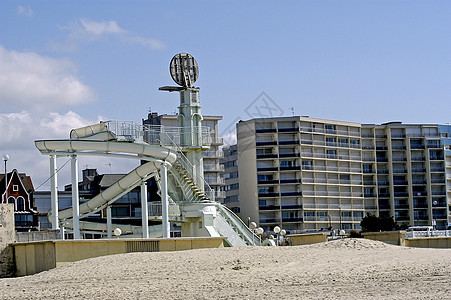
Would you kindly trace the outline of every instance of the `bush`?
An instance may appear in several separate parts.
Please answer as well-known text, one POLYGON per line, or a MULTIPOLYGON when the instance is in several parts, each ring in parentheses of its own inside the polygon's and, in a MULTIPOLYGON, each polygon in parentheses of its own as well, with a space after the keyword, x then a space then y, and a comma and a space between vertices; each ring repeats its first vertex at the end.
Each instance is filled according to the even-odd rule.
POLYGON ((349 237, 352 238, 362 238, 362 236, 360 232, 353 230, 352 229, 349 233, 349 237))
POLYGON ((384 218, 378 217, 369 213, 367 213, 367 214, 362 220, 360 224, 362 229, 362 232, 369 232, 390 231, 399 230, 400 228, 396 221, 394 221, 393 217, 384 218))

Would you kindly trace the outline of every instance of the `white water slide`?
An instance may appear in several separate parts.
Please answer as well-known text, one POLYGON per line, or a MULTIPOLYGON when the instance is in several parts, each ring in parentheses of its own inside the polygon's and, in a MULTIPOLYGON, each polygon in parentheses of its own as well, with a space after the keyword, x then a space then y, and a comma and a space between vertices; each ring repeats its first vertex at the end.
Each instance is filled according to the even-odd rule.
MULTIPOLYGON (((210 227, 206 232, 212 236, 222 235, 227 237, 229 244, 236 246, 242 246, 255 244, 258 238, 235 214, 220 204, 214 201, 214 191, 203 181, 204 190, 200 189, 192 178, 196 178, 192 167, 176 143, 180 138, 180 131, 176 128, 164 129, 160 126, 152 128, 142 126, 128 122, 110 121, 77 129, 71 131, 70 139, 64 140, 43 140, 35 141, 35 145, 42 154, 54 156, 66 156, 83 155, 119 157, 142 160, 147 162, 139 166, 104 191, 79 206, 79 214, 80 218, 86 217, 99 211, 111 204, 146 180, 154 176, 158 176, 163 164, 167 167, 171 175, 167 183, 168 187, 169 200, 173 206, 178 206, 182 208, 179 216, 174 221, 189 222, 190 218, 184 218, 184 208, 191 204, 202 204, 215 208, 214 219, 210 227)), ((66 227, 73 228, 73 207, 58 212, 58 221, 64 223, 66 227)), ((79 229, 90 231, 105 231, 107 226, 103 223, 81 222, 79 229)), ((117 227, 131 228, 130 225, 115 225, 117 227)), ((157 231, 151 229, 152 236, 158 235, 157 231)), ((205 136, 207 144, 210 136, 205 136)), ((161 225, 155 227, 161 228, 161 225)))

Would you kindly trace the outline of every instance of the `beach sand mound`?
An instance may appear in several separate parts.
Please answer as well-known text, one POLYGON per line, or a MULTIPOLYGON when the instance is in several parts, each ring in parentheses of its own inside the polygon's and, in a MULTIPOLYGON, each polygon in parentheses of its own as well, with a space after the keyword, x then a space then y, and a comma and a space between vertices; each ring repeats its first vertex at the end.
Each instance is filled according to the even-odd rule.
POLYGON ((315 244, 310 247, 313 247, 331 249, 383 249, 392 247, 394 246, 383 242, 360 238, 347 238, 343 239, 332 240, 325 243, 315 244))
POLYGON ((35 275, 17 278, 0 279, 0 299, 182 299, 334 299, 450 299, 451 291, 451 249, 418 249, 387 245, 380 242, 363 239, 343 239, 319 244, 290 247, 252 247, 191 250, 172 252, 132 253, 99 257, 76 262, 35 275))

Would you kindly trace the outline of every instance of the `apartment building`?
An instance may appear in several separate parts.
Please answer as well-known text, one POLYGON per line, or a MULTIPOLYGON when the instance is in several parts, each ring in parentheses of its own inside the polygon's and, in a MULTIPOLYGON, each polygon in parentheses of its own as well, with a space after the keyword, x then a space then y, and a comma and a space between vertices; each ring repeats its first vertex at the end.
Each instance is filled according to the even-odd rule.
POLYGON ((393 216, 397 222, 407 225, 437 224, 437 228, 445 228, 449 221, 451 167, 444 149, 449 146, 450 126, 432 125, 407 125, 395 122, 379 125, 327 120, 305 117, 256 118, 237 124, 237 138, 239 185, 241 216, 258 222, 261 227, 271 228, 278 225, 288 230, 337 228, 360 230, 360 220, 368 213, 384 216, 393 216))
POLYGON ((221 163, 224 167, 224 176, 225 184, 224 189, 225 193, 225 197, 222 202, 222 203, 234 212, 243 219, 241 215, 240 209, 239 194, 239 187, 238 164, 238 158, 237 145, 231 145, 233 146, 224 147, 223 150, 224 156, 221 160, 221 163))
MULTIPOLYGON (((209 184, 211 188, 215 190, 215 199, 220 202, 225 198, 225 193, 223 190, 224 180, 221 176, 224 170, 224 166, 220 164, 220 160, 223 156, 223 152, 219 149, 223 144, 223 139, 218 136, 218 122, 222 120, 222 116, 203 116, 202 126, 207 126, 210 128, 211 140, 212 141, 210 149, 203 152, 204 179, 209 184)), ((143 125, 161 125, 171 127, 179 127, 178 115, 169 115, 165 114, 161 115, 157 113, 148 113, 148 119, 142 119, 143 125)))
POLYGON ((449 207, 451 199, 447 193, 447 183, 449 188, 450 165, 445 160, 445 149, 449 149, 451 133, 451 126, 432 124, 403 124, 399 122, 393 122, 380 125, 363 124, 361 130, 362 152, 362 166, 364 185, 364 199, 377 199, 379 214, 383 216, 393 216, 398 223, 412 226, 433 225, 440 229, 448 227, 450 218, 449 213, 449 207))

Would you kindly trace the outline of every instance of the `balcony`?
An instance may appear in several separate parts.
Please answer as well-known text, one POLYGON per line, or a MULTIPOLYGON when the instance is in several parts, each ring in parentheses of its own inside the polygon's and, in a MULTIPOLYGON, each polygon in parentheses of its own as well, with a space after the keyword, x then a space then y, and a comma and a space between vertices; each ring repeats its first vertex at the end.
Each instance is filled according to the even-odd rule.
POLYGON ((426 170, 427 169, 421 168, 413 168, 412 171, 412 173, 424 173, 426 170))
POLYGON ((379 139, 383 139, 387 138, 387 135, 383 134, 376 134, 376 138, 379 139))
POLYGON ((202 153, 204 158, 222 158, 224 157, 224 153, 221 151, 203 151, 202 153))
POLYGON ((407 173, 407 169, 393 169, 393 173, 399 174, 402 173, 407 173))
POLYGON ((389 182, 387 181, 378 181, 378 186, 388 186, 389 184, 389 182))
POLYGON ((259 133, 275 133, 278 131, 274 128, 265 128, 261 129, 256 129, 256 131, 254 132, 259 133))
POLYGON ((257 141, 256 144, 256 146, 262 146, 277 145, 277 142, 275 141, 257 141))
POLYGON ((280 221, 278 219, 274 218, 261 218, 260 220, 259 218, 259 223, 262 224, 271 224, 280 223, 280 221))
POLYGON ((302 193, 300 192, 281 192, 281 196, 283 197, 298 196, 302 196, 302 193))
POLYGON ((408 192, 394 192, 394 197, 408 197, 408 192))
POLYGON ((392 157, 392 161, 395 162, 402 162, 407 161, 407 158, 405 157, 392 157))
POLYGON ((378 162, 388 162, 388 159, 386 158, 381 157, 377 157, 376 160, 378 162))
POLYGON ((444 158, 444 156, 430 155, 430 160, 443 160, 444 158))
POLYGON ((412 183, 412 185, 425 185, 427 182, 424 180, 413 180, 412 183))
POLYGON ((372 150, 376 148, 372 145, 363 145, 362 148, 364 150, 372 150))
POLYGON ((431 179, 431 183, 434 184, 445 184, 445 178, 433 178, 435 179, 431 179))
POLYGON ((425 148, 425 146, 421 144, 411 144, 410 147, 412 150, 423 149, 425 148))
POLYGON ((408 182, 404 180, 396 180, 392 183, 395 185, 408 185, 408 182))
POLYGON ((301 179, 281 179, 280 182, 280 184, 294 184, 301 183, 301 179))
POLYGON ((277 154, 257 154, 257 159, 262 159, 273 158, 277 158, 277 154))
POLYGON ((298 132, 299 130, 299 128, 295 127, 291 127, 289 128, 279 128, 278 130, 280 133, 285 132, 283 133, 288 132, 298 132))
POLYGON ((261 168, 257 168, 258 173, 259 172, 272 171, 278 171, 278 168, 276 167, 259 167, 261 168))
POLYGON ((284 210, 295 210, 302 209, 303 207, 302 205, 294 204, 290 205, 282 205, 282 207, 280 207, 284 210))
POLYGON ((216 165, 204 164, 204 171, 211 172, 223 172, 225 169, 224 165, 216 165))
POLYGON ((395 221, 408 221, 410 220, 409 216, 397 216, 396 218, 395 216, 395 221))
POLYGON ((444 196, 446 195, 446 191, 444 190, 440 190, 442 191, 431 191, 431 194, 434 196, 444 196))
POLYGON ((402 145, 392 145, 392 149, 395 150, 405 150, 406 148, 406 146, 402 145))
POLYGON ((272 205, 268 205, 264 206, 259 206, 259 210, 263 210, 267 211, 272 210, 279 210, 280 208, 280 206, 272 205))
POLYGON ((433 172, 444 172, 445 171, 444 168, 431 168, 430 171, 433 172))
POLYGON ((420 156, 413 157, 412 155, 411 160, 412 161, 424 161, 425 159, 425 157, 423 156, 418 157, 420 156))
POLYGON ((385 169, 378 169, 377 172, 377 174, 389 174, 389 170, 385 169))
POLYGON ((404 134, 392 133, 391 136, 391 138, 398 138, 396 139, 400 138, 404 138, 407 136, 404 134))
POLYGON ((287 171, 294 170, 292 171, 301 170, 301 166, 284 166, 282 167, 281 165, 280 170, 281 171, 287 171))
POLYGON ((279 157, 282 158, 296 157, 300 157, 300 154, 298 153, 292 152, 294 153, 279 153, 279 157))
POLYGON ((279 180, 258 180, 258 184, 267 185, 274 184, 278 184, 279 182, 279 180))
POLYGON ((212 144, 215 145, 223 145, 223 138, 212 138, 212 144))
POLYGON ((303 222, 303 218, 297 217, 294 217, 290 218, 282 218, 282 222, 286 223, 295 222, 303 222))
POLYGON ((366 198, 373 198, 377 196, 373 193, 365 193, 364 196, 366 198))
POLYGON ((263 193, 258 193, 258 197, 262 197, 260 198, 267 197, 278 197, 279 195, 279 193, 273 192, 267 192, 263 193))
POLYGON ((387 147, 385 146, 376 146, 376 150, 387 150, 387 147))
POLYGON ((409 209, 409 205, 407 204, 395 204, 395 209, 400 209, 402 210, 409 209))
POLYGON ((377 195, 381 198, 389 198, 390 196, 390 194, 388 193, 380 193, 377 195))
POLYGON ((299 143, 299 141, 297 140, 285 140, 283 141, 279 141, 279 145, 298 145, 299 143))

